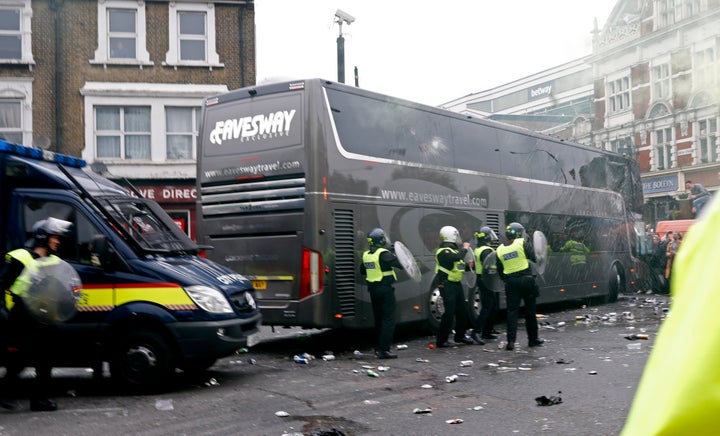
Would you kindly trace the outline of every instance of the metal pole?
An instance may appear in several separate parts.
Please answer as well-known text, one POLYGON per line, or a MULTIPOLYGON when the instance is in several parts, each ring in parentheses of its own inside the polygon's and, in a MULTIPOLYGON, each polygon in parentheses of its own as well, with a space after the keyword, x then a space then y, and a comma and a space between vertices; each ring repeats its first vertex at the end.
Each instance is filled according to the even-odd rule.
POLYGON ((344 48, 344 39, 341 33, 337 40, 337 58, 338 78, 338 82, 345 83, 345 71, 344 48))
POLYGON ((359 77, 358 68, 356 65, 354 68, 355 83, 355 87, 359 87, 359 77))

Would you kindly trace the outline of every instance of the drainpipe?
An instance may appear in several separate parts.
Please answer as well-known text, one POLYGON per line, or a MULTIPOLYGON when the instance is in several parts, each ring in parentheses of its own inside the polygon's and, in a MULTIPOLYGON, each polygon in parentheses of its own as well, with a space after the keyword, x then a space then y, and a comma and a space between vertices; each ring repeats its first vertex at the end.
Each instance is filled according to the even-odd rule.
POLYGON ((50 8, 54 14, 54 27, 55 39, 54 43, 55 55, 55 80, 54 84, 55 98, 54 102, 55 118, 55 151, 61 154, 63 141, 62 134, 62 116, 61 93, 61 69, 62 71, 61 62, 61 19, 60 15, 61 1, 55 0, 50 0, 50 8))
POLYGON ((238 19, 239 41, 239 57, 240 65, 241 81, 240 88, 246 87, 245 78, 245 64, 244 47, 243 24, 244 13, 248 6, 246 2, 243 6, 238 6, 238 19))

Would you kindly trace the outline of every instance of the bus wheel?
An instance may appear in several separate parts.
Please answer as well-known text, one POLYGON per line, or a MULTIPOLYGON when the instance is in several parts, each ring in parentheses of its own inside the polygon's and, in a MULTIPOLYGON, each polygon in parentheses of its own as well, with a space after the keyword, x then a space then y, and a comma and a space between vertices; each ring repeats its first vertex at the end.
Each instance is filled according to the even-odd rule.
POLYGON ((619 293, 624 293, 625 289, 625 279, 617 263, 610 268, 608 287, 608 293, 606 297, 606 302, 611 303, 617 301, 619 293))
POLYGON ((148 330, 133 330, 119 340, 114 350, 113 356, 110 362, 110 369, 113 380, 121 386, 135 390, 155 389, 163 386, 169 379, 174 372, 172 352, 165 339, 158 333, 148 330))
POLYGON ((436 288, 432 290, 429 296, 428 305, 429 310, 428 311, 429 315, 428 320, 428 325, 431 331, 435 332, 438 330, 444 309, 443 299, 442 298, 439 289, 436 288))

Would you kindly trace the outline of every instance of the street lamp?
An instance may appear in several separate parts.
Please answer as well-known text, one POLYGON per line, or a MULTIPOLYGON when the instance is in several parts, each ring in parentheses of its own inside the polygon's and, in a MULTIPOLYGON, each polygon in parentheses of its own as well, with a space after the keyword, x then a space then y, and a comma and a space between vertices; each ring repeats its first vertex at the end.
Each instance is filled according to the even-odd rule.
POLYGON ((335 22, 339 24, 339 35, 337 39, 337 52, 338 74, 338 82, 345 83, 345 72, 344 49, 344 38, 342 32, 342 27, 343 23, 350 24, 355 21, 355 18, 351 15, 337 8, 335 15, 335 22))

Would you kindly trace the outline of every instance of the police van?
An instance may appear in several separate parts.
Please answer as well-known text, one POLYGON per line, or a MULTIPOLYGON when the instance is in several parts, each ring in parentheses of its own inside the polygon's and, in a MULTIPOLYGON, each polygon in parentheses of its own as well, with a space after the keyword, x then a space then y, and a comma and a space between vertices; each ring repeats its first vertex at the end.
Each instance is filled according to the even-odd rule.
MULTIPOLYGON (((176 370, 197 371, 207 369, 218 359, 232 354, 238 349, 254 345, 257 340, 261 317, 250 280, 203 257, 201 250, 173 221, 157 203, 128 193, 123 187, 84 168, 87 163, 81 159, 0 141, 0 200, 4 211, 0 215, 1 241, 4 253, 22 247, 31 235, 34 222, 51 217, 73 222, 72 231, 64 238, 57 254, 77 271, 82 281, 82 290, 75 315, 66 322, 58 324, 58 334, 51 362, 54 367, 89 367, 100 370, 107 361, 112 378, 126 386, 147 387, 165 384, 176 370)), ((11 305, 11 299, 6 292, 6 301, 11 305)))

